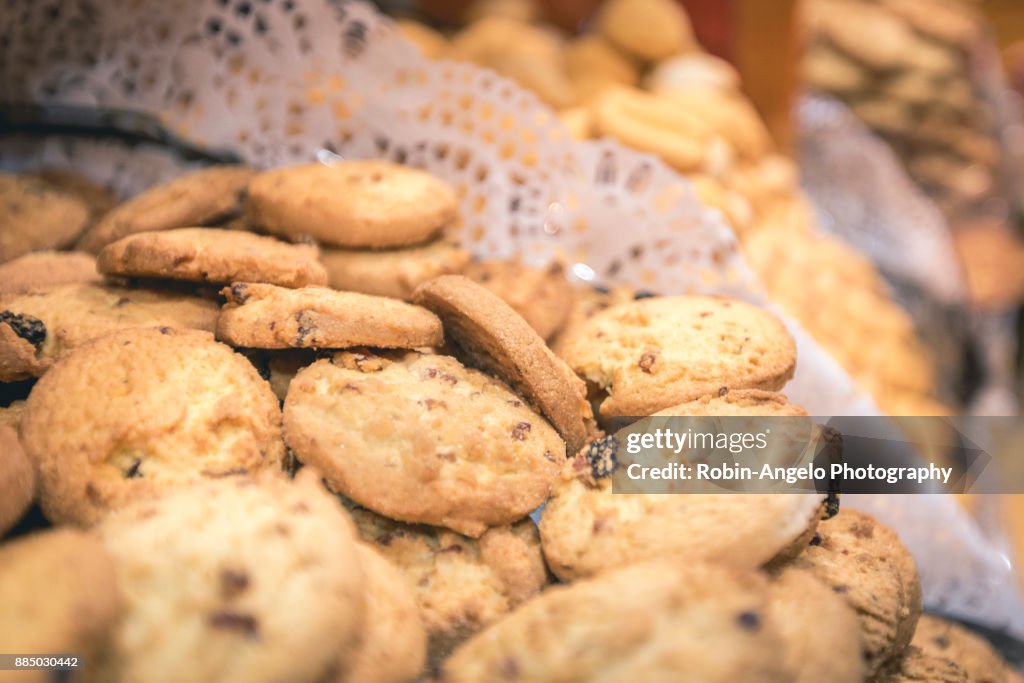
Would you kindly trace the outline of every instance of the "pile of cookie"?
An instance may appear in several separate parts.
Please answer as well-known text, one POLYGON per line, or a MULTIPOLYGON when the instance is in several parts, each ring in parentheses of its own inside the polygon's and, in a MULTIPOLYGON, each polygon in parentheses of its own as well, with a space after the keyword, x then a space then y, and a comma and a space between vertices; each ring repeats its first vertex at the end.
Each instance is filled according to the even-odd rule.
POLYGON ((804 5, 807 47, 803 74, 809 86, 831 94, 849 104, 858 117, 885 139, 903 160, 911 177, 935 198, 948 217, 961 218, 977 214, 999 189, 998 177, 1001 153, 995 134, 992 105, 986 101, 978 81, 976 48, 987 37, 977 8, 966 2, 954 0, 808 0, 804 5))
POLYGON ((213 166, 153 188, 104 212, 89 212, 93 186, 20 176, 4 177, 4 263, 0 264, 0 530, 7 534, 33 503, 53 527, 0 542, 0 651, 34 654, 72 653, 84 656, 84 681, 550 681, 675 680, 714 681, 1019 680, 988 645, 952 624, 921 616, 920 587, 913 559, 894 533, 862 512, 829 509, 820 495, 613 495, 614 447, 605 432, 611 419, 652 415, 807 415, 780 393, 796 368, 795 343, 775 317, 743 301, 572 286, 558 269, 534 270, 520 263, 474 262, 449 240, 458 205, 448 185, 425 173, 375 160, 268 170, 213 166), (67 215, 88 216, 69 230, 67 215), (75 243, 84 251, 45 251, 75 243), (529 515, 544 505, 539 527, 529 515))

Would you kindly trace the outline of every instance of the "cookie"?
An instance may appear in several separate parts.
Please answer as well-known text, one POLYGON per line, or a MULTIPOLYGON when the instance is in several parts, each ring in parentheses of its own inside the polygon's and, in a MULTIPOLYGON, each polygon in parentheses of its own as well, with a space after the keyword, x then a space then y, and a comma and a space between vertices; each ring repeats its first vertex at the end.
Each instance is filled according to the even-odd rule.
POLYGON ((328 284, 336 289, 409 300, 415 287, 428 280, 443 275, 461 273, 470 260, 469 252, 446 240, 437 240, 425 245, 398 249, 376 250, 361 250, 326 248, 321 251, 320 259, 328 274, 328 284))
POLYGON ((291 237, 309 236, 328 245, 352 248, 389 248, 424 243, 435 237, 457 217, 457 199, 452 189, 443 181, 423 171, 381 161, 346 161, 331 165, 313 163, 265 171, 254 178, 249 186, 247 213, 253 224, 271 233, 291 237))
POLYGON ((407 524, 387 519, 363 508, 356 508, 350 511, 361 537, 397 567, 413 587, 429 640, 429 661, 435 665, 459 643, 490 624, 495 622, 541 591, 549 581, 535 524, 528 518, 511 525, 490 529, 476 540, 442 528, 407 524))
POLYGON ((646 62, 656 62, 681 53, 695 50, 696 43, 688 17, 682 8, 669 0, 610 0, 603 4, 596 21, 599 33, 624 52, 646 62))
POLYGON ((899 655, 910 642, 921 611, 921 589, 913 558, 895 533, 865 513, 845 508, 834 517, 819 524, 815 535, 802 554, 792 561, 792 566, 808 570, 844 598, 857 613, 868 675, 876 675, 888 661, 899 655))
MULTIPOLYGON (((81 656, 89 663, 115 622, 121 602, 113 563, 100 542, 92 534, 70 529, 56 529, 40 532, 8 542, 0 546, 0 648, 3 652, 42 655, 68 654, 81 656)), ((16 678, 5 670, 4 681, 53 681, 50 671, 25 672, 16 678)))
POLYGON ((332 489, 379 513, 403 521, 443 526, 477 538, 489 527, 511 523, 527 515, 545 500, 564 459, 564 444, 555 431, 499 380, 465 367, 452 357, 415 352, 397 353, 386 356, 355 351, 338 353, 301 370, 292 381, 283 407, 287 443, 302 462, 320 470, 332 489))
POLYGON ((870 82, 870 74, 854 61, 827 45, 819 44, 809 50, 803 61, 803 76, 809 85, 826 92, 844 95, 852 95, 860 92, 868 87, 870 82))
POLYGON ((737 91, 741 87, 739 75, 733 66, 724 60, 709 54, 697 53, 672 57, 657 63, 645 77, 643 83, 645 89, 656 92, 670 90, 679 86, 704 86, 730 91, 737 91))
POLYGON ((572 303, 572 289, 560 264, 554 264, 546 269, 531 268, 515 261, 482 261, 469 264, 462 273, 468 278, 482 285, 503 300, 525 320, 543 340, 549 339, 564 325, 572 303))
POLYGON ((0 264, 33 251, 61 248, 71 245, 86 227, 89 219, 89 208, 73 195, 56 189, 50 184, 28 176, 0 174, 0 264))
POLYGON ((626 287, 608 288, 586 285, 572 287, 572 299, 565 323, 551 343, 552 350, 560 357, 564 339, 572 337, 578 327, 598 313, 620 303, 625 303, 637 299, 650 297, 650 293, 638 292, 626 287))
POLYGON ((912 644, 893 665, 890 669, 880 674, 876 680, 880 683, 973 683, 974 679, 969 676, 955 661, 927 653, 912 644))
POLYGON ((21 422, 22 446, 39 467, 41 509, 52 522, 89 526, 111 510, 195 480, 279 470, 284 452, 280 408, 271 389, 247 360, 205 333, 163 327, 126 330, 101 338, 61 359, 32 389, 21 422))
POLYGON ((878 71, 893 70, 903 65, 906 54, 917 42, 909 26, 898 17, 879 4, 871 4, 849 0, 817 0, 804 5, 806 18, 812 30, 824 36, 839 49, 871 69, 878 71))
POLYGON ((946 0, 886 0, 885 6, 897 15, 903 18, 917 31, 938 41, 968 47, 983 31, 983 19, 967 3, 950 2, 946 0))
POLYGON ((348 348, 356 346, 409 349, 442 345, 444 338, 440 320, 428 310, 399 300, 316 287, 289 289, 267 284, 237 282, 221 291, 227 300, 217 321, 217 338, 235 346, 272 349, 297 348, 348 348))
POLYGON ((494 53, 481 65, 493 69, 502 75, 514 81, 535 95, 543 102, 556 110, 576 104, 575 89, 572 82, 562 70, 557 68, 558 64, 544 56, 535 54, 517 46, 504 51, 494 53))
POLYGON ((664 408, 724 390, 743 389, 779 390, 794 374, 797 348, 784 325, 767 311, 739 301, 701 296, 652 297, 619 305, 597 314, 560 342, 562 356, 578 374, 608 394, 599 407, 602 417, 649 415, 664 408))
POLYGON ((181 228, 172 230, 134 234, 104 247, 97 259, 97 267, 102 274, 110 276, 159 278, 228 285, 233 282, 262 282, 287 287, 327 284, 327 274, 319 260, 316 246, 284 243, 273 238, 240 231, 208 228, 181 228))
POLYGON ((535 682, 616 680, 728 682, 750 680, 754 671, 758 682, 793 681, 778 655, 783 644, 767 607, 769 589, 764 578, 754 573, 695 563, 660 562, 639 564, 570 585, 553 587, 459 647, 443 665, 442 678, 446 683, 519 680, 535 682))
POLYGON ((337 679, 338 683, 411 683, 418 679, 425 666, 427 647, 426 632, 415 593, 409 581, 397 567, 368 545, 358 544, 357 553, 365 578, 365 616, 362 636, 357 651, 344 665, 345 672, 337 679))
POLYGON ((91 255, 81 252, 37 251, 17 258, 0 265, 0 298, 58 287, 63 285, 87 283, 98 283, 102 279, 96 269, 95 259, 91 255))
POLYGON ((437 278, 421 285, 414 294, 413 300, 436 313, 442 320, 447 338, 458 346, 470 365, 483 368, 498 375, 529 399, 552 424, 565 441, 570 453, 579 449, 594 429, 590 407, 586 400, 584 385, 561 360, 556 357, 527 322, 502 300, 485 288, 464 277, 454 275, 437 278))
POLYGON ((241 199, 248 183, 256 171, 242 166, 215 166, 182 175, 166 183, 151 188, 131 198, 110 211, 82 236, 78 244, 79 249, 96 254, 107 245, 132 234, 212 224, 239 210, 241 199))
POLYGON ((588 95, 611 83, 615 83, 632 86, 636 84, 639 78, 639 70, 636 64, 605 39, 598 35, 591 35, 578 38, 568 43, 564 53, 565 69, 575 88, 578 99, 584 101, 589 99, 588 95))
POLYGON ((173 327, 213 331, 219 309, 216 302, 170 290, 130 288, 93 284, 78 284, 65 286, 6 299, 0 305, 0 381, 12 381, 42 375, 59 359, 82 345, 99 337, 121 330, 138 327, 173 327))
POLYGON ((153 500, 139 501, 107 519, 97 530, 114 561, 127 602, 105 650, 93 669, 95 681, 128 681, 315 682, 327 680, 354 656, 364 624, 364 577, 351 524, 336 500, 324 491, 312 473, 293 482, 278 478, 238 478, 204 482, 153 500))
POLYGON ((22 448, 15 427, 0 424, 0 538, 12 528, 23 516, 35 499, 37 477, 34 466, 22 448))
POLYGON ((89 214, 89 226, 93 224, 116 206, 118 202, 117 198, 109 188, 81 174, 67 169, 48 168, 26 174, 30 177, 35 178, 50 185, 59 191, 72 195, 78 199, 87 207, 89 214))
POLYGON ((772 616, 783 642, 783 661, 794 674, 793 683, 817 683, 828 680, 837 683, 860 683, 867 678, 861 650, 860 631, 856 613, 844 600, 809 572, 797 569, 788 569, 774 579, 770 588, 769 612, 772 616))
POLYGON ((911 645, 920 649, 923 654, 955 662, 967 676, 969 680, 981 683, 1009 683, 1008 665, 994 648, 983 638, 954 623, 941 618, 929 615, 922 615, 917 624, 911 645))

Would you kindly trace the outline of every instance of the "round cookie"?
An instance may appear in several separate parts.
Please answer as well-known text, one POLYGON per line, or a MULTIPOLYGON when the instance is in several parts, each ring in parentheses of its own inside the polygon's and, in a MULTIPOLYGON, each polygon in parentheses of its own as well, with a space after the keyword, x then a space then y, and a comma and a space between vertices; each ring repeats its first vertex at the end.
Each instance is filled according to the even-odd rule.
POLYGON ((702 683, 721 683, 750 680, 753 672, 760 683, 792 681, 779 656, 782 643, 767 606, 769 589, 764 578, 754 573, 695 563, 656 562, 640 564, 566 586, 555 586, 460 646, 443 665, 442 678, 446 683, 517 680, 539 683, 562 681, 692 681, 702 683))
POLYGON ((215 166, 182 175, 167 183, 153 187, 131 198, 110 211, 83 235, 78 244, 80 249, 96 254, 105 246, 132 234, 211 224, 238 210, 246 186, 256 171, 240 166, 215 166))
POLYGON ((97 259, 97 268, 105 275, 112 276, 161 278, 218 284, 229 284, 235 281, 268 283, 286 287, 300 287, 310 285, 324 285, 328 282, 326 272, 318 260, 318 249, 313 245, 284 243, 273 238, 240 231, 208 228, 180 228, 171 230, 135 234, 103 247, 97 259))
POLYGON ((0 174, 0 264, 33 251, 65 247, 72 243, 86 227, 89 219, 89 210, 82 202, 71 194, 57 190, 51 185, 33 177, 0 174))
MULTIPOLYGON (((121 600, 112 561, 102 545, 92 534, 70 529, 56 529, 36 533, 0 545, 0 650, 6 653, 44 654, 77 654, 90 661, 117 618, 121 600)), ((17 679, 3 678, 8 680, 45 682, 53 680, 51 671, 23 672, 17 679)))
POLYGON ((672 405, 725 390, 748 389, 778 390, 792 377, 796 362, 795 343, 782 323, 766 311, 740 301, 700 296, 653 297, 619 305, 599 313, 560 341, 561 354, 575 371, 608 394, 599 409, 602 417, 645 416, 672 405))
POLYGON ((481 629, 498 620, 541 591, 549 582, 536 525, 528 518, 509 526, 491 528, 478 539, 473 539, 439 527, 406 524, 387 519, 363 508, 350 510, 361 537, 397 567, 413 587, 429 640, 429 660, 434 666, 458 644, 481 629))
POLYGON ((0 298, 53 288, 70 284, 97 283, 102 280, 96 269, 95 259, 91 255, 81 252, 38 251, 30 253, 0 265, 0 298))
POLYGON ((358 544, 357 553, 365 578, 365 592, 366 596, 364 629, 359 647, 349 661, 343 663, 344 673, 337 679, 337 683, 411 683, 418 679, 425 666, 427 647, 426 631, 414 591, 408 580, 397 567, 368 545, 358 544))
POLYGON ((35 499, 37 477, 35 468, 22 448, 15 428, 4 424, 0 424, 0 538, 12 528, 23 516, 35 499))
POLYGON ((791 562, 792 566, 810 571, 845 599, 857 613, 868 674, 875 675, 884 665, 902 652, 910 642, 921 611, 921 589, 913 558, 895 533, 865 513, 845 508, 834 517, 820 523, 814 536, 801 555, 791 562))
POLYGON ((453 275, 440 277, 425 283, 416 290, 413 300, 436 313, 442 320, 447 338, 455 343, 472 366, 481 367, 501 377, 535 404, 558 431, 570 452, 574 452, 584 445, 594 429, 591 410, 586 398, 585 386, 560 359, 556 357, 526 321, 501 299, 484 287, 462 276, 453 275))
POLYGON ((910 645, 899 659, 893 663, 891 669, 880 674, 875 680, 881 683, 974 683, 975 679, 971 678, 956 662, 950 659, 926 653, 916 646, 910 645))
POLYGON ((565 323, 572 305, 572 288, 565 276, 561 265, 555 264, 544 270, 529 267, 514 261, 483 261, 469 264, 463 272, 466 277, 483 286, 499 297, 521 316, 537 333, 542 339, 549 340, 565 323))
POLYGON ((501 382, 478 371, 465 368, 455 358, 412 351, 385 356, 359 352, 341 352, 301 370, 291 382, 284 407, 286 441, 303 463, 319 468, 332 488, 358 503, 394 519, 444 526, 477 538, 489 527, 511 523, 527 515, 544 501, 564 459, 564 444, 555 431, 501 382))
POLYGON ((163 328, 128 329, 102 338, 61 359, 32 389, 21 422, 22 445, 39 467, 41 508, 50 521, 88 526, 98 521, 109 511, 196 480, 280 469, 284 450, 279 403, 267 383, 246 359, 203 332, 163 328))
POLYGON ((680 53, 694 50, 696 45, 689 19, 682 8, 669 0, 610 0, 603 4, 597 20, 598 31, 613 44, 628 54, 647 62, 656 62, 680 53))
POLYGON ((308 236, 330 245, 353 248, 388 248, 428 242, 457 217, 458 206, 455 194, 445 182, 423 171, 381 161, 345 161, 332 165, 316 163, 293 166, 266 171, 253 178, 249 186, 247 212, 252 224, 275 234, 293 237, 308 236))
POLYGON ((911 645, 920 649, 924 654, 953 661, 960 667, 970 680, 979 683, 1010 683, 1008 665, 994 648, 983 638, 954 623, 938 617, 929 615, 922 615, 917 624, 911 645))
POLYGON ((216 302, 170 290, 130 288, 93 284, 69 285, 4 300, 0 305, 0 381, 13 381, 43 374, 60 358, 94 339, 121 330, 139 327, 172 327, 213 331, 219 309, 216 302))
POLYGON ((409 300, 415 288, 424 281, 443 275, 460 273, 470 261, 470 253, 453 243, 443 240, 437 240, 426 245, 384 250, 364 250, 325 248, 321 252, 320 259, 327 271, 329 285, 336 289, 409 300))
POLYGON ((297 348, 348 348, 356 346, 369 346, 383 348, 413 348, 439 346, 445 341, 440 320, 428 310, 399 300, 315 287, 289 289, 266 284, 240 282, 224 288, 221 293, 228 299, 217 321, 217 338, 235 346, 272 349, 297 348))
POLYGON ((239 478, 203 482, 154 500, 140 501, 110 516, 97 530, 115 562, 118 580, 127 598, 123 613, 94 669, 95 679, 110 682, 146 681, 152 683, 188 681, 313 683, 326 680, 355 654, 364 620, 364 577, 351 524, 337 501, 326 493, 312 472, 292 482, 281 478, 239 478))

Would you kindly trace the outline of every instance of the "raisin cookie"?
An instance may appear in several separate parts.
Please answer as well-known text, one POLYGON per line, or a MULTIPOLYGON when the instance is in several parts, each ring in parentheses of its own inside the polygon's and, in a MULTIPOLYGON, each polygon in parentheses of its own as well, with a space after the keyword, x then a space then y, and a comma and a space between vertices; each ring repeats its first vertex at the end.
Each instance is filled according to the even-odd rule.
POLYGON ((348 348, 356 346, 409 349, 438 346, 444 342, 441 321, 428 310, 399 300, 317 287, 289 289, 267 284, 249 283, 235 283, 221 292, 227 299, 217 323, 217 338, 235 346, 273 349, 296 348, 348 348))
POLYGON ((645 416, 670 406, 724 390, 745 389, 780 390, 793 375, 796 363, 796 345, 783 324, 768 312, 740 301, 702 296, 652 297, 619 305, 598 313, 560 342, 561 353, 571 367, 588 381, 608 394, 599 407, 602 417, 645 416))
POLYGON ((425 283, 416 290, 413 300, 436 313, 442 320, 447 338, 458 346, 468 364, 493 372, 526 396, 551 422, 565 441, 570 452, 575 452, 585 443, 594 430, 591 410, 586 398, 585 386, 562 361, 555 356, 529 324, 507 304, 487 289, 463 276, 452 275, 440 277, 425 283))
POLYGON ((67 285, 42 292, 36 292, 4 300, 0 305, 0 381, 13 381, 43 374, 59 359, 82 345, 99 337, 124 329, 140 327, 171 327, 213 331, 219 310, 216 302, 170 290, 130 288, 92 284, 67 285))
POLYGON ((769 589, 766 579, 755 573, 697 563, 654 562, 639 564, 569 585, 553 587, 460 646, 443 665, 442 680, 446 683, 523 680, 538 683, 561 681, 698 681, 702 683, 721 683, 750 680, 753 672, 760 683, 793 681, 779 655, 783 643, 768 607, 769 589))
POLYGON ((550 339, 565 323, 572 305, 572 290, 561 265, 555 264, 546 270, 531 268, 520 263, 509 261, 483 261, 470 264, 464 271, 465 276, 482 285, 503 300, 514 310, 545 340, 550 339))
POLYGON ((341 352, 301 370, 291 382, 284 407, 286 441, 301 461, 320 469, 331 487, 354 501, 386 516, 405 521, 444 526, 477 538, 489 527, 511 523, 527 515, 545 500, 564 459, 564 444, 554 429, 501 382, 478 371, 465 368, 454 358, 411 351, 386 356, 360 352, 341 352))
POLYGON ((326 272, 318 260, 318 251, 315 246, 304 244, 288 244, 273 238, 240 231, 209 228, 180 228, 166 231, 138 233, 119 240, 103 248, 97 259, 98 270, 107 276, 160 278, 217 284, 229 284, 236 281, 269 283, 289 287, 327 284, 326 272))
POLYGON ((57 190, 50 184, 31 177, 0 174, 0 264, 33 251, 65 247, 72 243, 86 227, 89 219, 89 210, 80 200, 68 193, 57 190))
POLYGON ((490 529, 476 540, 442 528, 406 524, 390 520, 363 508, 354 508, 351 513, 362 538, 400 569, 413 587, 429 639, 429 661, 435 665, 458 644, 486 626, 496 621, 541 591, 549 582, 536 527, 532 520, 525 519, 513 525, 490 529))
POLYGON ((979 683, 1010 683, 1008 665, 985 639, 952 622, 930 615, 922 615, 918 622, 911 644, 921 650, 924 654, 953 661, 961 668, 971 681, 979 683))
POLYGON ((21 424, 22 445, 39 467, 41 508, 51 521, 87 526, 124 504, 198 479, 223 477, 266 470, 279 470, 284 452, 279 404, 271 389, 246 359, 202 332, 163 328, 130 329, 101 338, 63 358, 37 383, 27 401, 21 424))
POLYGON ((102 279, 96 269, 95 259, 89 254, 78 252, 39 251, 30 253, 0 265, 0 298, 53 288, 70 284, 97 283, 102 279))
POLYGON ((12 528, 21 518, 31 505, 35 498, 37 476, 35 468, 21 446, 15 428, 0 423, 0 538, 12 528))
POLYGON ((456 218, 458 205, 455 193, 444 181, 422 171, 382 161, 363 160, 342 162, 330 165, 315 163, 287 167, 263 172, 252 179, 248 190, 247 213, 252 224, 271 233, 291 237, 310 237, 329 245, 352 248, 387 248, 423 243, 435 237, 456 218))
POLYGON ((324 248, 321 252, 320 259, 327 271, 330 286, 337 289, 408 300, 417 286, 423 282, 442 275, 461 273, 470 261, 470 253, 454 243, 444 240, 437 240, 426 245, 384 250, 324 248))
POLYGON ((154 500, 139 501, 109 517, 97 530, 113 559, 127 601, 122 615, 94 669, 95 679, 115 683, 122 681, 175 682, 179 681, 264 682, 287 681, 311 683, 332 679, 332 674, 354 657, 364 620, 364 578, 352 527, 340 505, 310 473, 293 482, 279 478, 237 478, 200 483, 154 500))
POLYGON ((249 181, 255 173, 252 169, 239 166, 215 166, 180 176, 167 183, 153 187, 137 195, 113 209, 87 231, 78 244, 79 248, 95 254, 108 244, 137 233, 212 224, 239 210, 241 198, 249 181))

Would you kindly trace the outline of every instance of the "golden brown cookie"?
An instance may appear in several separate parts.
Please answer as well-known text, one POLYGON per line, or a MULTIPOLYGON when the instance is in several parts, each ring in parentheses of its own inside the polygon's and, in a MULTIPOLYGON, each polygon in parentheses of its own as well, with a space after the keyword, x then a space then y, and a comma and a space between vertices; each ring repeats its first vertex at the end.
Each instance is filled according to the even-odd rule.
POLYGON ((59 248, 69 246, 86 227, 89 219, 89 208, 72 194, 58 190, 50 184, 28 176, 0 174, 0 264, 33 251, 59 248))
POLYGON ((318 251, 315 246, 282 242, 273 238, 240 231, 208 228, 181 228, 170 230, 134 234, 104 247, 96 261, 101 273, 110 276, 158 278, 224 284, 235 282, 263 282, 288 287, 327 284, 327 274, 318 260, 318 251))
POLYGON ((546 269, 531 268, 515 261, 482 261, 469 264, 463 272, 465 276, 483 286, 502 299, 532 327, 542 339, 550 339, 564 325, 572 304, 572 289, 560 264, 554 264, 546 269))
POLYGON ((1009 683, 1009 667, 996 650, 985 639, 950 621, 930 615, 922 615, 918 622, 911 644, 919 649, 926 655, 955 662, 971 680, 980 683, 1009 683))
POLYGON ((35 468, 22 447, 15 427, 0 424, 0 538, 17 523, 35 500, 37 477, 35 468))
POLYGON ((162 327, 125 330, 99 339, 62 358, 32 389, 21 422, 22 445, 40 469, 40 502, 45 515, 54 522, 89 526, 112 509, 197 480, 279 470, 284 452, 279 404, 271 389, 249 362, 207 333, 162 327))
POLYGON ((626 53, 646 62, 656 62, 695 49, 696 43, 688 17, 681 7, 670 0, 610 0, 603 4, 597 20, 598 31, 611 42, 626 53))
POLYGON ((430 279, 443 275, 461 273, 470 260, 470 253, 454 243, 444 240, 437 240, 426 245, 384 250, 322 249, 320 259, 327 271, 329 285, 336 289, 409 300, 416 286, 430 279))
POLYGON ((458 345, 470 365, 483 368, 496 374, 517 389, 539 408, 561 435, 570 451, 574 452, 584 444, 593 430, 592 416, 583 384, 562 361, 557 358, 525 320, 503 301, 484 287, 462 276, 441 276, 425 283, 416 290, 413 300, 436 313, 444 324, 446 338, 458 345))
POLYGON ((5 300, 0 304, 0 381, 12 381, 42 375, 60 358, 86 343, 105 335, 121 330, 138 327, 174 327, 213 331, 219 309, 216 302, 171 290, 130 288, 94 284, 65 285, 48 291, 32 293, 5 300))
POLYGON ((51 289, 65 285, 87 283, 98 283, 102 279, 96 269, 95 257, 82 252, 37 251, 17 258, 0 265, 0 298, 36 291, 51 289))
POLYGON ((545 500, 564 458, 564 443, 548 423, 524 404, 505 384, 476 370, 467 369, 452 357, 415 352, 397 353, 386 356, 357 351, 340 353, 301 370, 291 382, 284 408, 287 443, 301 461, 319 468, 332 488, 360 504, 395 519, 444 526, 476 538, 490 527, 511 523, 527 515, 545 500))
POLYGON ((227 300, 217 321, 217 338, 234 346, 273 349, 296 348, 348 348, 356 346, 409 349, 438 346, 443 343, 443 333, 440 320, 428 310, 399 300, 316 287, 289 289, 266 284, 237 282, 221 291, 227 300))
POLYGON ((206 225, 218 222, 228 215, 238 211, 247 185, 256 171, 240 166, 215 166, 182 175, 167 183, 150 188, 126 201, 109 212, 85 233, 77 245, 80 249, 96 254, 106 245, 136 233, 206 225))
POLYGON ((921 648, 911 645, 884 671, 875 679, 880 683, 974 683, 975 679, 971 678, 954 660, 924 652, 921 648))
POLYGON ((455 194, 445 182, 422 171, 382 161, 346 161, 331 165, 313 163, 265 171, 254 178, 249 186, 247 213, 253 224, 274 234, 292 237, 308 236, 330 245, 352 248, 389 248, 428 242, 456 218, 458 208, 455 194))

